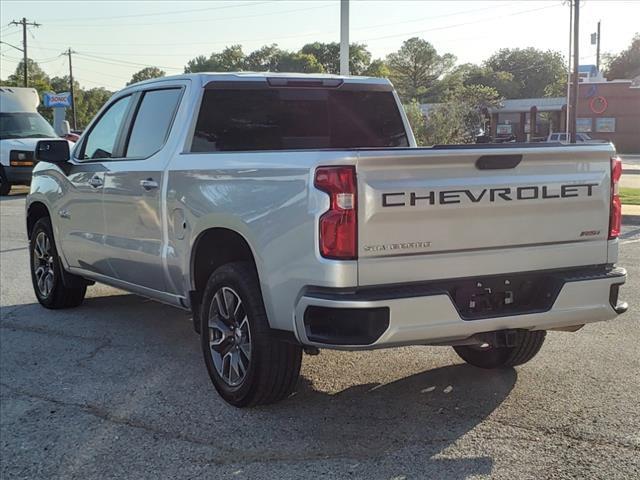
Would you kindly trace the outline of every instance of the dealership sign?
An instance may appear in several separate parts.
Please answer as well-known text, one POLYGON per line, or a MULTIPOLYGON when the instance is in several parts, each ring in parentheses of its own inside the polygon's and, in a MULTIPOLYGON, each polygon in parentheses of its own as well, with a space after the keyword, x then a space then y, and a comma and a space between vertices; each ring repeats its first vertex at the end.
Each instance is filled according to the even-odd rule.
POLYGON ((72 100, 70 92, 59 93, 55 93, 49 92, 44 94, 44 107, 70 107, 72 100))

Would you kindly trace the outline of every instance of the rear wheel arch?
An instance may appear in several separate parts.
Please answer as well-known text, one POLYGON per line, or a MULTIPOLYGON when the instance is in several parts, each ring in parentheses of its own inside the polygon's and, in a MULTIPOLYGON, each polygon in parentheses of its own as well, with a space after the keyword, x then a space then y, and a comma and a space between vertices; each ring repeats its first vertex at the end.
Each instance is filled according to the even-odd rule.
POLYGON ((246 238, 235 230, 219 227, 215 227, 201 231, 193 243, 190 256, 190 271, 191 289, 199 291, 203 291, 210 275, 219 267, 227 263, 238 261, 246 261, 251 263, 257 271, 257 265, 253 250, 246 238))
POLYGON ((204 291, 211 274, 222 265, 233 262, 250 262, 259 278, 258 269, 253 250, 246 238, 235 230, 219 227, 214 227, 200 232, 193 243, 190 256, 189 270, 190 274, 190 300, 194 323, 194 328, 198 334, 200 330, 199 313, 199 308, 204 291))

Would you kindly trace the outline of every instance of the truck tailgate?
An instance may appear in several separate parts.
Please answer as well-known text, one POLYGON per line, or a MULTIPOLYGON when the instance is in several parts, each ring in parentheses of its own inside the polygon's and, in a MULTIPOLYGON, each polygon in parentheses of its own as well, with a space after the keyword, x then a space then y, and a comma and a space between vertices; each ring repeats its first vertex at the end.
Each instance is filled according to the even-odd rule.
POLYGON ((494 148, 431 149, 360 151, 357 162, 358 190, 359 284, 366 285, 440 279, 606 263, 610 201, 610 157, 615 154, 612 145, 602 145, 494 148))

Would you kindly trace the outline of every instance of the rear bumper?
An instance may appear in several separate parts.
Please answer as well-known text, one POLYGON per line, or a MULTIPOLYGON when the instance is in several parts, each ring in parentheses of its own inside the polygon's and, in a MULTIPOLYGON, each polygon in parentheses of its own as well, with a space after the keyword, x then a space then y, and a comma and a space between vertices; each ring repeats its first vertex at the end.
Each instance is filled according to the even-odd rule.
POLYGON ((16 184, 27 185, 31 183, 32 174, 33 168, 32 166, 24 167, 7 166, 3 166, 4 171, 7 179, 9 183, 16 184))
POLYGON ((626 271, 621 268, 607 268, 603 267, 555 271, 551 274, 560 280, 555 299, 538 309, 520 313, 484 314, 471 318, 460 311, 450 292, 440 287, 456 281, 423 284, 397 285, 347 291, 326 289, 309 291, 299 299, 295 312, 296 334, 301 344, 329 348, 354 350, 406 345, 458 343, 478 333, 512 329, 545 330, 576 326, 599 321, 609 320, 626 311, 626 304, 618 301, 618 289, 626 280, 626 271))

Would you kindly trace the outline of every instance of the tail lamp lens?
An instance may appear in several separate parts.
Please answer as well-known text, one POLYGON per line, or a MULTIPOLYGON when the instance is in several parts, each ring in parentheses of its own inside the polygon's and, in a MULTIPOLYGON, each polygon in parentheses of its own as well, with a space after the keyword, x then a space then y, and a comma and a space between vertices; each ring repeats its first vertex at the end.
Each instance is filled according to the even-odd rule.
POLYGON ((338 167, 320 167, 316 170, 314 183, 315 187, 329 195, 330 199, 329 210, 320 216, 319 225, 319 236, 320 252, 323 257, 331 259, 352 260, 357 258, 357 188, 355 166, 340 166, 338 167))
POLYGON ((611 199, 610 214, 609 235, 609 239, 615 239, 620 235, 622 214, 621 200, 619 194, 619 183, 622 173, 622 160, 618 157, 611 157, 611 199))

